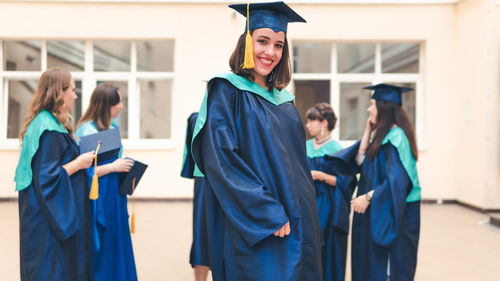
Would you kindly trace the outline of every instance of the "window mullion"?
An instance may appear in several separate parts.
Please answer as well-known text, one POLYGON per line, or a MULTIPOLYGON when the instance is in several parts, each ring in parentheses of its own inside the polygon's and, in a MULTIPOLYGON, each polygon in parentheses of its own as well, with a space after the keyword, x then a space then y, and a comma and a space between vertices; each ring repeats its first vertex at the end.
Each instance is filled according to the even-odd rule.
POLYGON ((131 76, 128 80, 129 92, 128 113, 129 139, 135 141, 140 140, 140 127, 140 90, 137 84, 137 50, 136 41, 131 41, 131 76))
MULTIPOLYGON (((331 51, 331 67, 330 90, 330 102, 337 117, 338 121, 340 117, 340 102, 339 83, 337 73, 337 68, 338 70, 337 63, 338 65, 337 56, 337 44, 334 42, 332 42, 331 51)), ((335 131, 333 129, 333 135, 334 139, 339 140, 340 138, 340 122, 337 122, 335 131)))
POLYGON ((382 82, 382 64, 381 43, 379 42, 376 43, 375 52, 375 78, 372 82, 373 84, 377 84, 382 82))
POLYGON ((41 43, 41 71, 43 72, 48 69, 47 68, 48 63, 47 62, 47 40, 42 40, 41 43))
POLYGON ((0 40, 0 61, 2 64, 0 67, 0 91, 1 89, 0 98, 0 109, 1 107, 3 113, 1 114, 0 119, 0 142, 4 142, 6 140, 7 120, 8 102, 5 101, 5 97, 8 95, 4 89, 4 83, 3 70, 4 66, 3 51, 3 40, 0 40))

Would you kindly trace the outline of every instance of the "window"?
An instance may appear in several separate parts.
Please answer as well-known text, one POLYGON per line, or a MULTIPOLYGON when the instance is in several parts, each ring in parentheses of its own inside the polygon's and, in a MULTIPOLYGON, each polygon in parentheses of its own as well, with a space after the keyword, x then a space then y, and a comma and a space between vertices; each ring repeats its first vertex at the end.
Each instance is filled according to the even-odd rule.
POLYGON ((333 134, 335 138, 347 145, 362 137, 368 114, 366 110, 370 102, 370 92, 361 88, 380 83, 387 83, 414 88, 415 90, 403 95, 403 106, 409 115, 416 128, 418 139, 422 138, 418 135, 422 130, 422 125, 420 121, 422 81, 421 68, 421 43, 409 42, 315 42, 293 41, 293 50, 294 84, 296 99, 296 106, 304 121, 307 109, 319 102, 326 102, 331 104, 339 120, 333 134))
POLYGON ((60 67, 70 71, 76 84, 78 98, 75 103, 72 112, 74 126, 85 111, 95 86, 101 83, 108 83, 120 88, 124 108, 115 122, 119 127, 125 146, 131 148, 139 147, 158 148, 171 147, 172 111, 172 94, 174 74, 174 40, 97 40, 93 41, 75 40, 0 40, 0 59, 2 63, 2 71, 0 71, 0 96, 4 102, 2 110, 0 129, 0 147, 18 148, 17 139, 22 128, 40 76, 49 67, 60 67))

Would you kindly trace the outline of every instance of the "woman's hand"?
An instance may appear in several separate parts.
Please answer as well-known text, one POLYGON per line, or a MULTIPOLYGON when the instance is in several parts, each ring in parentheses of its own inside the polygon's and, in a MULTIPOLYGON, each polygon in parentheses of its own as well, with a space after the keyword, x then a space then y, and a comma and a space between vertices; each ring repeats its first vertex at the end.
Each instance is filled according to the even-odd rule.
POLYGON ((330 185, 335 186, 337 181, 336 176, 325 173, 320 171, 312 170, 311 172, 313 180, 317 180, 325 182, 330 185))
POLYGON ((290 226, 288 221, 282 228, 274 233, 273 234, 274 236, 278 236, 282 238, 287 235, 289 235, 291 231, 290 226))
POLYGON ((91 166, 93 161, 95 157, 95 151, 91 151, 80 155, 75 159, 78 165, 79 170, 81 169, 85 169, 91 166))
POLYGON ((354 211, 361 214, 365 213, 365 212, 368 207, 370 203, 367 198, 365 193, 352 200, 351 201, 351 205, 354 211))
POLYGON ((115 172, 129 172, 131 168, 133 165, 133 160, 121 158, 117 158, 112 164, 112 171, 115 172))
POLYGON ((318 180, 323 181, 324 179, 323 173, 324 175, 324 173, 320 171, 312 170, 311 172, 313 180, 318 180))

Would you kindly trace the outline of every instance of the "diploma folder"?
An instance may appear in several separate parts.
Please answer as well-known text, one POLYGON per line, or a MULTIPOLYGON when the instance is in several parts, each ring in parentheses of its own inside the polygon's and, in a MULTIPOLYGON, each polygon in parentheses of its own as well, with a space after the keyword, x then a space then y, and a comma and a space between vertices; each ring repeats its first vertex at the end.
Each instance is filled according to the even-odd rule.
POLYGON ((98 163, 109 160, 114 157, 117 157, 122 146, 120 133, 119 128, 115 128, 106 130, 90 135, 85 136, 80 138, 80 154, 87 153, 85 152, 95 151, 99 142, 101 143, 98 153, 97 158, 98 163))
POLYGON ((119 192, 124 195, 131 195, 135 190, 141 178, 148 166, 145 164, 133 159, 125 158, 134 161, 133 165, 129 172, 121 173, 120 180, 121 184, 119 188, 119 192))

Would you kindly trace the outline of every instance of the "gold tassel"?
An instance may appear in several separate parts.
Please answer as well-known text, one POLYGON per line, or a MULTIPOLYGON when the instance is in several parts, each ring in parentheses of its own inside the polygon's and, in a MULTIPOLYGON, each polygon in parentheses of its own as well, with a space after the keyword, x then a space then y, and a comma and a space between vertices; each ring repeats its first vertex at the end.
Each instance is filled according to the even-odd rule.
POLYGON ((252 69, 255 67, 255 63, 253 57, 253 43, 252 38, 250 33, 249 22, 249 3, 248 2, 247 7, 247 33, 245 39, 245 51, 244 60, 242 68, 245 69, 252 69))
POLYGON ((135 232, 135 199, 134 195, 135 189, 135 182, 136 178, 134 176, 132 184, 133 185, 132 202, 132 208, 131 225, 131 230, 130 230, 133 235, 135 232))
POLYGON ((94 200, 98 199, 99 195, 98 197, 99 188, 97 170, 96 172, 97 166, 97 155, 100 147, 100 143, 99 141, 95 152, 94 165, 94 173, 92 181, 91 190, 90 189, 89 199, 94 200))

